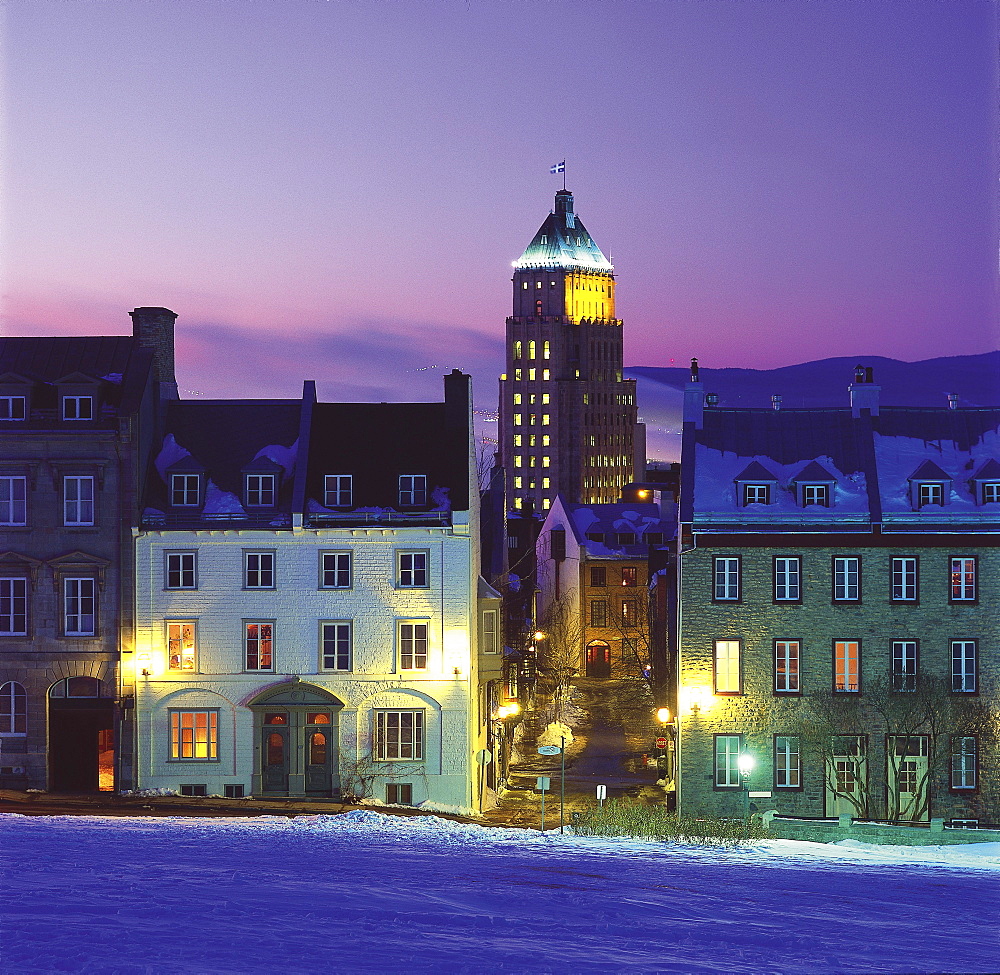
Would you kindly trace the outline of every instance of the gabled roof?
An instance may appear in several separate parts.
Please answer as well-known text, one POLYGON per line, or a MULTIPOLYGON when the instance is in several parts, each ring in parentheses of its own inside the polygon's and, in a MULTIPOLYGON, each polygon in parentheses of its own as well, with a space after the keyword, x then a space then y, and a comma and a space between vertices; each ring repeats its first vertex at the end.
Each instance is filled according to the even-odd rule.
POLYGON ((777 482, 778 478, 759 462, 754 460, 741 472, 733 480, 740 481, 768 481, 777 482))
POLYGON ((942 468, 932 461, 926 459, 910 476, 909 480, 918 480, 945 481, 952 480, 952 476, 946 473, 942 468))
POLYGON ((984 479, 1000 479, 1000 463, 996 459, 990 458, 974 473, 973 478, 977 480, 984 479))
POLYGON ((614 269, 573 211, 573 194, 561 189, 556 196, 556 210, 547 217, 521 256, 514 264, 514 268, 544 268, 568 270, 589 270, 609 273, 614 269))
POLYGON ((831 482, 836 481, 835 476, 831 474, 828 470, 816 461, 813 461, 808 464, 792 478, 792 482, 831 482))

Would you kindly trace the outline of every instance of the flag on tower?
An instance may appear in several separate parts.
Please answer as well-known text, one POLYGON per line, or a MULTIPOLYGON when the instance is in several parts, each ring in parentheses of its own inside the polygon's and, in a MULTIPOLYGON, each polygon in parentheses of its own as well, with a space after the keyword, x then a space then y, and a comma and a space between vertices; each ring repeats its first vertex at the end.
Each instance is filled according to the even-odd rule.
POLYGON ((550 173, 553 174, 565 173, 565 159, 563 161, 553 165, 550 168, 550 173))

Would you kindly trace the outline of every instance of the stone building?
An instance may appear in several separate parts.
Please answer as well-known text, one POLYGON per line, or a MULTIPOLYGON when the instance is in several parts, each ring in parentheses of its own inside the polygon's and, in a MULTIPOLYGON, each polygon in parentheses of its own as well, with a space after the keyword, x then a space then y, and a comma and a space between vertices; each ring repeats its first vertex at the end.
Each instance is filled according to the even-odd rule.
POLYGON ((807 816, 842 815, 921 822, 930 818, 1000 820, 996 717, 1000 695, 1000 410, 957 406, 957 396, 939 408, 881 408, 870 370, 859 367, 845 408, 760 410, 728 407, 705 393, 695 371, 685 393, 680 522, 680 811, 739 816, 752 791, 751 807, 807 816), (754 762, 748 778, 740 773, 743 754, 754 762))

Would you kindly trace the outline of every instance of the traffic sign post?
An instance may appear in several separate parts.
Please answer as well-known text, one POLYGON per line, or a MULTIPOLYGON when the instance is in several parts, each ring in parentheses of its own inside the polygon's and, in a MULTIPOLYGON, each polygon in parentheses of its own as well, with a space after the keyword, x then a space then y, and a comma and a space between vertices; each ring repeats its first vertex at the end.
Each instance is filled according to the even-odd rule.
POLYGON ((596 788, 596 793, 600 808, 602 807, 607 794, 607 786, 603 784, 599 784, 596 788))
POLYGON ((536 787, 541 793, 541 830, 544 834, 545 810, 545 794, 550 786, 550 778, 546 776, 539 776, 536 780, 536 787))
POLYGON ((661 750, 665 750, 668 746, 668 738, 660 736, 655 739, 655 745, 657 749, 661 750))

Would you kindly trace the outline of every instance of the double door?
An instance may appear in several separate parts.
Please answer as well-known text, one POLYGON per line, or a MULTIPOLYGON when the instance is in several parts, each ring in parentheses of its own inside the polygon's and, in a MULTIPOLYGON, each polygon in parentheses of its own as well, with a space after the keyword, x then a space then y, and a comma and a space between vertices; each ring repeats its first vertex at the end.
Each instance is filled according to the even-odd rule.
POLYGON ((260 728, 260 744, 261 792, 272 795, 313 795, 319 797, 329 797, 339 790, 336 713, 331 711, 299 711, 284 709, 264 711, 260 728))

